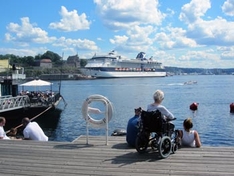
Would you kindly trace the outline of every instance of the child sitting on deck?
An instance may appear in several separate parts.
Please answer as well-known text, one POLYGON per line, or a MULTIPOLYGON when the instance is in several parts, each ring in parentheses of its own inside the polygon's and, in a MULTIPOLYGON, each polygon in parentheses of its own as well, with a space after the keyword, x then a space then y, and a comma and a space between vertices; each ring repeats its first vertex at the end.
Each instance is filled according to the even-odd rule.
POLYGON ((201 147, 201 143, 199 135, 197 131, 196 130, 192 130, 193 125, 192 120, 191 118, 188 118, 184 120, 183 125, 184 129, 178 131, 179 135, 177 136, 179 136, 179 140, 181 140, 181 146, 188 147, 201 147))

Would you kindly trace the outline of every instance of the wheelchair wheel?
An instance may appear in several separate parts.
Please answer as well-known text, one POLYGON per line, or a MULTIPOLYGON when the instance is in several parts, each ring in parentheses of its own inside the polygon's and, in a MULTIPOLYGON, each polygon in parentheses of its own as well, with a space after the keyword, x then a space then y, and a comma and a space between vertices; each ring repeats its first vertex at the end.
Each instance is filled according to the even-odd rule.
POLYGON ((161 141, 159 145, 159 153, 162 158, 166 158, 170 155, 171 151, 172 145, 170 137, 166 136, 164 136, 161 140, 161 141))
POLYGON ((136 149, 138 152, 139 153, 144 153, 146 150, 148 146, 149 140, 147 136, 143 135, 141 136, 137 136, 135 145, 136 149))

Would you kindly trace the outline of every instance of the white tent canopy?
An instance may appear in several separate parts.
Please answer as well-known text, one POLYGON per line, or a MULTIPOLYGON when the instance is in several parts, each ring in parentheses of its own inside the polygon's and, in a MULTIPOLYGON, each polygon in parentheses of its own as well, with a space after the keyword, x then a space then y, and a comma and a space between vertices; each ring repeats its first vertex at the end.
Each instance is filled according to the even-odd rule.
POLYGON ((42 79, 35 80, 37 79, 30 81, 22 84, 19 86, 51 86, 53 83, 41 80, 42 79))

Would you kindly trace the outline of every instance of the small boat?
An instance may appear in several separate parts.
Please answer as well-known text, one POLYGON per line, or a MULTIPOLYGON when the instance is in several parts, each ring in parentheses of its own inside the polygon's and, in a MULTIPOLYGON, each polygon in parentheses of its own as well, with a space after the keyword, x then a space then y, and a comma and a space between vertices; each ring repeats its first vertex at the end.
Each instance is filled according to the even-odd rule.
POLYGON ((115 54, 115 51, 112 51, 106 55, 97 55, 95 54, 92 58, 88 60, 87 64, 81 71, 84 75, 91 76, 97 78, 124 78, 145 77, 165 77, 166 73, 165 69, 161 63, 155 60, 151 57, 150 59, 145 58, 145 53, 141 52, 137 55, 135 59, 127 59, 123 58, 120 56, 115 54))
POLYGON ((185 84, 183 85, 190 85, 197 84, 197 81, 188 81, 183 83, 185 84))

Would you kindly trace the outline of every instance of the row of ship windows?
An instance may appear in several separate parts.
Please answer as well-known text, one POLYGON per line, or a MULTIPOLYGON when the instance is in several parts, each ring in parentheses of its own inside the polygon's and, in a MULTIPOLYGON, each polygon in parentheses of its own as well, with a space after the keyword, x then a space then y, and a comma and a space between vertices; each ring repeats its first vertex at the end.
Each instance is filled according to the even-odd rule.
POLYGON ((155 69, 153 68, 143 68, 145 69, 137 68, 115 68, 116 71, 155 71, 155 69))

